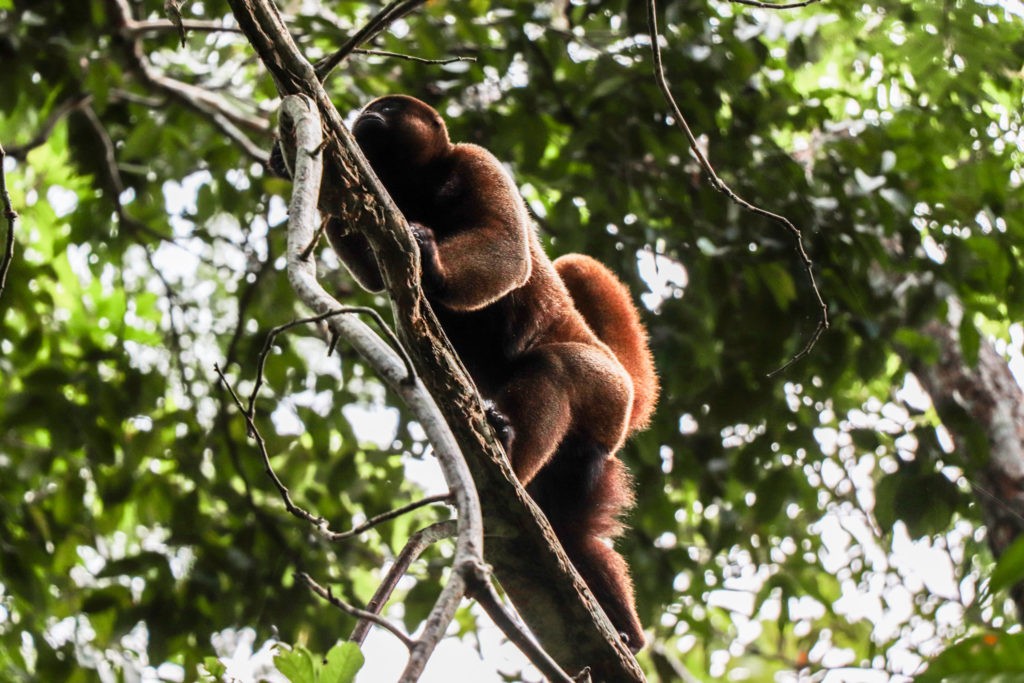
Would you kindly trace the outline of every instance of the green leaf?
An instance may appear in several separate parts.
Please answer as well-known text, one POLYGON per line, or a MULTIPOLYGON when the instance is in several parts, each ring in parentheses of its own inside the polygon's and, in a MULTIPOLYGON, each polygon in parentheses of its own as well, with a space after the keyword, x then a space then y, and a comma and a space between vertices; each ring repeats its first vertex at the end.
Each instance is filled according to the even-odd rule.
POLYGON ((1024 579, 1024 536, 1020 536, 1010 545, 998 560, 990 578, 990 590, 994 593, 1014 585, 1024 579))
POLYGON ((309 650, 301 646, 294 646, 290 649, 282 652, 274 657, 275 667, 292 683, 317 683, 317 664, 309 650))
POLYGON ((1024 679, 1024 633, 1011 634, 994 632, 966 639, 948 648, 932 661, 927 670, 915 679, 917 683, 1013 683, 1024 679))
POLYGON ((217 682, 222 681, 227 672, 226 665, 221 662, 217 657, 211 656, 206 656, 203 660, 200 670, 200 680, 217 682))
POLYGON ((943 531, 948 528, 953 513, 959 500, 959 491, 954 483, 939 472, 920 475, 907 468, 885 477, 875 486, 875 517, 882 529, 890 529, 897 520, 903 521, 912 537, 916 538, 943 531))
POLYGON ((352 642, 340 642, 330 649, 325 658, 325 663, 319 678, 319 683, 350 683, 355 680, 355 676, 362 667, 365 660, 364 656, 358 645, 352 642))

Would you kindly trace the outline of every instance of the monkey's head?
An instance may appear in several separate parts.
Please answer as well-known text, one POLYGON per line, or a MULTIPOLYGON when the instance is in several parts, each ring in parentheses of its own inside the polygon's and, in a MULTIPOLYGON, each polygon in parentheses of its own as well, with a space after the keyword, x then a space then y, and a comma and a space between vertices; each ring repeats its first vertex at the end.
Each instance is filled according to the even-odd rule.
POLYGON ((429 105, 413 97, 402 95, 390 95, 373 100, 362 111, 352 127, 357 142, 371 164, 378 172, 384 167, 401 168, 422 167, 449 154, 451 145, 445 124, 439 113, 429 105))

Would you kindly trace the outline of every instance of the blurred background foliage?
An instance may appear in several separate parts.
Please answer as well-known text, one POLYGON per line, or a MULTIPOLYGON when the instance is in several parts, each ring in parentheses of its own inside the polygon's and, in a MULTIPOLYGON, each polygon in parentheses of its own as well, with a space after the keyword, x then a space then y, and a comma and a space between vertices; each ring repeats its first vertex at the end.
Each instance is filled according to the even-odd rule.
MULTIPOLYGON (((767 376, 799 351, 816 324, 817 310, 789 234, 731 204, 704 180, 653 79, 644 3, 615 0, 431 2, 367 46, 428 59, 473 58, 443 66, 357 53, 328 82, 344 115, 379 95, 402 91, 434 103, 446 116, 454 139, 481 143, 510 165, 552 254, 583 250, 615 268, 643 303, 664 388, 655 423, 621 453, 635 475, 639 502, 621 547, 633 566, 640 611, 655 643, 639 659, 654 680, 786 680, 906 680, 963 635, 974 650, 1017 629, 1006 582, 989 587, 993 563, 972 484, 985 453, 958 451, 911 370, 937 357, 924 325, 946 319, 951 300, 964 309, 957 331, 968 362, 989 342, 1021 373, 1024 219, 1024 8, 1018 0, 829 2, 776 12, 719 1, 664 0, 659 6, 666 70, 675 95, 722 178, 748 200, 785 215, 801 228, 833 322, 810 356, 777 376, 767 376)), ((277 92, 238 32, 190 30, 184 48, 174 31, 119 29, 119 11, 129 7, 137 20, 163 19, 159 0, 0 0, 0 141, 11 153, 4 168, 19 220, 16 255, 0 305, 0 673, 3 680, 192 680, 207 655, 230 656, 241 629, 325 652, 353 623, 294 584, 291 572, 302 568, 356 603, 370 598, 380 568, 413 530, 448 513, 426 508, 349 544, 326 546, 285 514, 213 369, 216 362, 246 391, 268 328, 302 315, 283 275, 285 183, 269 178, 240 135, 269 150, 277 92), (216 96, 216 108, 175 85, 184 83, 216 96)), ((437 480, 418 429, 349 349, 331 359, 311 329, 283 338, 270 360, 260 409, 275 466, 297 500, 341 528, 410 500, 437 480)), ((280 2, 308 57, 322 57, 380 8, 379 2, 280 2)), ((410 629, 430 606, 444 567, 444 548, 429 552, 401 600, 410 629)), ((325 248, 323 276, 349 303, 386 305, 358 290, 325 248)), ((225 1, 187 3, 185 19, 233 24, 225 1)), ((457 636, 472 644, 478 616, 465 609, 457 636)), ((1021 668, 1019 647, 1002 653, 1021 668)))

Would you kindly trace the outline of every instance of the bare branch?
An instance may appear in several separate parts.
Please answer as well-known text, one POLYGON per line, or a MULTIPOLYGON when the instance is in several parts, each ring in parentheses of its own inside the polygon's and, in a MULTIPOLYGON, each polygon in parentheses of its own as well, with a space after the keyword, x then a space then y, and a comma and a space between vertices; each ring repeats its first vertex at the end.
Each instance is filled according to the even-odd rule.
POLYGON ((817 326, 802 349, 782 366, 770 372, 768 376, 774 376, 784 371, 809 354, 822 334, 829 326, 828 310, 816 281, 813 271, 813 263, 805 250, 801 231, 787 218, 754 205, 737 195, 718 175, 701 148, 685 117, 680 110, 673 96, 665 75, 661 52, 656 14, 656 0, 647 0, 649 34, 654 61, 654 71, 656 80, 670 108, 677 123, 688 139, 690 148, 702 168, 708 176, 714 189, 724 194, 735 203, 748 211, 769 219, 782 225, 793 237, 810 287, 816 299, 820 313, 817 326))
POLYGON ((430 59, 383 50, 367 49, 356 49, 351 52, 358 54, 396 58, 423 64, 442 65, 458 62, 475 62, 477 58, 459 56, 441 59, 430 59))
POLYGON ((3 205, 3 212, 7 222, 7 230, 3 257, 0 261, 0 298, 2 298, 8 272, 14 256, 14 234, 16 222, 18 215, 13 207, 11 198, 6 185, 6 176, 4 165, 6 153, 1 143, 0 145, 0 199, 3 205))
POLYGON ((128 31, 135 35, 143 35, 149 33, 159 33, 169 31, 178 31, 182 29, 199 33, 215 33, 219 32, 234 33, 242 33, 237 26, 229 26, 217 21, 193 20, 182 19, 180 25, 169 20, 142 20, 133 22, 128 31))
POLYGON ((450 502, 452 498, 450 494, 446 493, 427 497, 373 517, 361 524, 345 532, 335 532, 328 535, 328 540, 341 541, 358 535, 380 524, 417 509, 439 502, 450 502))
POLYGON ((158 109, 167 105, 167 97, 152 97, 117 88, 113 88, 109 93, 111 101, 122 101, 140 105, 152 109, 158 109))
POLYGON ((361 29, 353 35, 333 54, 319 61, 314 67, 316 75, 320 82, 324 82, 331 71, 335 68, 350 54, 358 47, 368 41, 387 28, 390 24, 424 4, 428 0, 394 0, 376 15, 361 29))
POLYGON ((301 252, 300 256, 302 260, 308 260, 319 242, 325 233, 326 229, 326 225, 322 222, 314 236, 307 247, 301 252))
MULTIPOLYGON (((424 625, 422 633, 413 647, 401 681, 416 682, 437 644, 443 636, 465 592, 466 583, 476 574, 488 575, 483 560, 483 522, 479 503, 471 474, 452 433, 435 402, 418 378, 410 379, 398 353, 386 344, 355 315, 344 313, 326 319, 332 332, 350 343, 405 402, 420 423, 433 447, 458 511, 458 535, 452 572, 424 625)), ((317 206, 323 169, 323 132, 318 108, 307 96, 287 96, 282 103, 282 117, 295 133, 295 150, 293 192, 289 208, 288 235, 288 277, 299 298, 318 314, 337 310, 340 306, 317 281, 315 264, 301 256, 319 225, 317 206)))
MULTIPOLYGON (((457 524, 453 519, 433 524, 412 534, 390 568, 373 596, 367 604, 366 610, 376 614, 380 613, 400 580, 407 572, 412 563, 420 556, 425 549, 442 539, 455 536, 457 532, 457 524)), ((362 618, 357 624, 349 638, 349 640, 361 646, 365 640, 372 622, 362 618)))
POLYGON ((69 98, 53 109, 53 110, 33 137, 27 142, 21 145, 10 146, 6 153, 14 159, 24 160, 29 152, 46 143, 58 123, 71 113, 92 101, 92 94, 79 94, 69 98))
POLYGON ((255 440, 263 462, 265 472, 274 485, 282 499, 288 512, 294 516, 310 524, 321 534, 329 530, 327 521, 321 516, 316 516, 294 503, 289 490, 278 477, 271 464, 265 441, 252 416, 245 408, 230 382, 226 378, 219 364, 215 364, 214 369, 220 380, 229 392, 232 399, 246 421, 249 435, 255 440))
POLYGON ((152 86, 164 91, 186 106, 208 117, 216 125, 250 157, 261 164, 265 164, 269 157, 268 153, 255 143, 241 130, 240 126, 259 133, 269 135, 270 123, 258 117, 243 114, 225 99, 205 89, 166 76, 153 69, 145 61, 138 64, 145 78, 152 86))
POLYGON ((763 9, 779 10, 790 9, 794 9, 804 7, 824 1, 822 0, 804 0, 799 2, 780 4, 767 3, 756 0, 727 0, 732 3, 763 9))
POLYGON ((117 161, 115 145, 109 133, 93 108, 90 104, 84 103, 81 107, 82 112, 93 129, 104 151, 104 168, 107 174, 111 201, 120 224, 130 231, 147 234, 159 240, 174 243, 172 238, 152 228, 148 225, 132 217, 126 210, 122 201, 122 196, 125 191, 125 187, 117 161))
POLYGON ((513 616, 509 610, 505 607, 490 581, 471 584, 469 592, 471 597, 475 598, 498 627, 540 671, 548 681, 557 681, 562 683, 589 682, 591 679, 588 668, 584 670, 579 677, 574 679, 567 674, 513 616))
MULTIPOLYGON (((250 415, 254 415, 254 404, 264 380, 264 372, 267 359, 277 336, 281 333, 299 325, 321 323, 335 316, 345 314, 363 314, 368 315, 376 322, 382 333, 386 336, 396 352, 400 355, 405 366, 407 373, 403 381, 410 382, 415 378, 415 371, 411 360, 395 334, 386 323, 377 311, 369 307, 357 306, 343 306, 335 310, 329 311, 319 315, 295 320, 272 328, 266 338, 257 360, 257 376, 255 385, 249 396, 248 406, 245 411, 250 415)), ((330 350, 333 354, 337 337, 330 339, 330 350)))
POLYGON ((142 51, 137 30, 138 23, 133 18, 127 0, 106 0, 115 29, 126 37, 125 54, 137 73, 148 86, 163 91, 182 104, 209 119, 230 139, 240 146, 250 157, 261 164, 266 164, 268 154, 244 133, 243 129, 269 138, 270 122, 260 117, 244 113, 224 98, 206 89, 173 79, 154 69, 142 51))
POLYGON ((306 573, 299 571, 294 576, 306 584, 312 591, 343 611, 360 619, 372 622, 386 629, 402 642, 411 652, 416 648, 417 642, 388 621, 377 614, 353 606, 336 597, 330 589, 322 586, 316 582, 306 573))
POLYGON ((85 104, 83 111, 99 140, 104 152, 104 165, 108 172, 108 179, 115 195, 113 199, 118 216, 121 220, 125 220, 125 214, 120 196, 126 190, 117 164, 116 151, 112 138, 93 108, 85 104))

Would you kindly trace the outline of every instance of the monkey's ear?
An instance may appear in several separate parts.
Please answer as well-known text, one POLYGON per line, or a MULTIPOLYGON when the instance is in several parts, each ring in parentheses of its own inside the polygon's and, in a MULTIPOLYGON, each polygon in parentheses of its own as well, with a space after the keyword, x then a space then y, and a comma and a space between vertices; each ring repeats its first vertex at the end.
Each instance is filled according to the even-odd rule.
POLYGON ((292 179, 292 172, 289 166, 287 157, 284 150, 284 147, 280 139, 275 139, 266 166, 267 170, 272 176, 288 180, 292 179))

